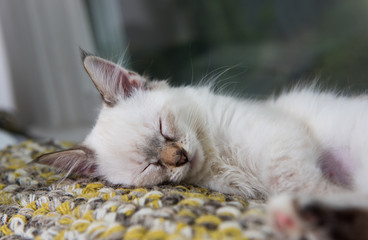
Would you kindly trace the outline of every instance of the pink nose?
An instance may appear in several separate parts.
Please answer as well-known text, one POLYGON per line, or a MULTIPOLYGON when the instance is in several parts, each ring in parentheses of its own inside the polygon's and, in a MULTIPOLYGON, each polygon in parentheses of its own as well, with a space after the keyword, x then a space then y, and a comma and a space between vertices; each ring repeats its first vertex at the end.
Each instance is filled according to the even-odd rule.
POLYGON ((187 163, 188 161, 188 159, 187 154, 185 150, 179 146, 173 143, 166 146, 162 149, 161 156, 161 161, 168 167, 179 167, 187 163))

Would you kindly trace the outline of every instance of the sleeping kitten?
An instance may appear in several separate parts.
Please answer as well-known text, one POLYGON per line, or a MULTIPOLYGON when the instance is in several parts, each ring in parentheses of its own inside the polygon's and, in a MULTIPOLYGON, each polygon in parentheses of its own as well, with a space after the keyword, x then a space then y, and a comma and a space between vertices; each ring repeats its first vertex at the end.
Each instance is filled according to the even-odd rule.
POLYGON ((297 88, 281 95, 264 101, 238 99, 230 96, 216 94, 209 87, 203 86, 170 87, 166 81, 152 81, 145 77, 121 67, 113 63, 82 51, 83 65, 100 93, 104 103, 94 128, 82 143, 75 148, 42 156, 36 161, 46 164, 53 165, 73 173, 102 177, 113 183, 137 186, 149 186, 167 182, 195 184, 207 188, 225 193, 242 195, 250 198, 265 199, 281 193, 327 194, 352 190, 367 192, 368 187, 365 183, 368 162, 363 160, 368 153, 367 143, 368 127, 368 97, 349 98, 330 93, 323 93, 310 88, 297 88))

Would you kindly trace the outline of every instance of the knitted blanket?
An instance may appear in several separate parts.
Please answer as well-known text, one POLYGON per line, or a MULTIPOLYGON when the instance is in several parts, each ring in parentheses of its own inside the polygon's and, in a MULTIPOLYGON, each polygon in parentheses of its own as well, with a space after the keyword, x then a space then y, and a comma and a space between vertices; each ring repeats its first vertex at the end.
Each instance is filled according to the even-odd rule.
POLYGON ((66 178, 63 174, 50 167, 37 164, 29 164, 35 157, 42 153, 63 149, 71 146, 71 143, 61 142, 38 143, 34 141, 27 141, 17 145, 8 147, 0 151, 0 238, 9 239, 138 239, 272 239, 271 233, 265 222, 264 206, 262 202, 248 200, 240 196, 228 195, 195 186, 179 185, 164 185, 147 188, 132 188, 120 185, 113 185, 99 179, 83 178, 79 176, 70 176, 66 178))

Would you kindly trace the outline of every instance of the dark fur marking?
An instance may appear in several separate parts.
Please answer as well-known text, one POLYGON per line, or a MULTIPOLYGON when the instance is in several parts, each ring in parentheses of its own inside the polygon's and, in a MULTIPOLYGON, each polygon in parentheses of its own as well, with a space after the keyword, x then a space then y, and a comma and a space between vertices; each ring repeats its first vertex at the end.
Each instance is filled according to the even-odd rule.
POLYGON ((327 205, 320 202, 314 201, 305 206, 300 209, 297 208, 300 216, 307 224, 312 230, 322 230, 329 239, 340 240, 363 240, 368 239, 368 209, 353 207, 340 208, 327 205))
POLYGON ((154 159, 158 161, 160 158, 160 154, 162 147, 163 143, 159 136, 156 135, 146 140, 146 144, 145 144, 138 148, 145 154, 145 159, 147 159, 147 161, 152 161, 152 159, 154 159))

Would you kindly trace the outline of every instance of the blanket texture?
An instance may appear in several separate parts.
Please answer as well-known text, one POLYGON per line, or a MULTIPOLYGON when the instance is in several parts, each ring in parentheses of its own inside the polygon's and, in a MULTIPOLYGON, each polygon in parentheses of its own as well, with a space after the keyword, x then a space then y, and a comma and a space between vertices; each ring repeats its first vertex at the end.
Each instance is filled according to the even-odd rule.
POLYGON ((77 176, 70 176, 66 178, 63 174, 50 167, 37 164, 28 164, 36 157, 42 153, 58 150, 70 147, 72 143, 62 142, 54 142, 40 143, 33 141, 27 141, 17 145, 8 147, 0 151, 0 237, 6 239, 137 239, 272 239, 271 233, 265 222, 264 206, 262 202, 248 200, 239 196, 227 195, 194 186, 180 185, 164 185, 147 188, 132 188, 120 185, 112 185, 100 179, 94 179, 77 176))

